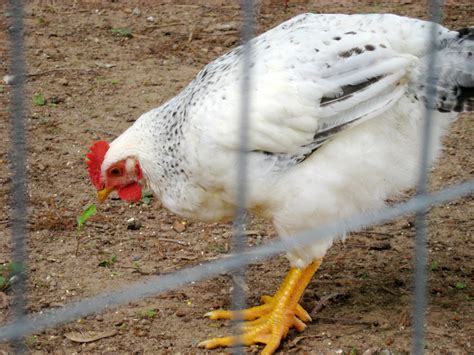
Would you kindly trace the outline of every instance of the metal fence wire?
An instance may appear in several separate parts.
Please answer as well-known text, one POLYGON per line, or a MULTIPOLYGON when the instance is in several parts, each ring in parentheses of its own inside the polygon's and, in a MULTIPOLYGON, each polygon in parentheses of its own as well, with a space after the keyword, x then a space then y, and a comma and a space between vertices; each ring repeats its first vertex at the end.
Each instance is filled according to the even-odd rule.
MULTIPOLYGON (((9 29, 10 39, 11 69, 13 77, 10 106, 11 126, 11 141, 10 158, 13 175, 11 196, 12 208, 13 263, 17 266, 15 272, 13 312, 11 322, 0 326, 0 341, 10 341, 18 352, 24 352, 26 348, 22 340, 26 335, 123 304, 184 286, 189 283, 225 273, 233 273, 233 307, 241 310, 245 305, 245 289, 244 268, 249 264, 278 254, 291 248, 302 247, 328 235, 335 235, 388 221, 412 213, 416 213, 416 227, 413 320, 412 352, 416 354, 423 354, 425 344, 425 329, 427 266, 427 231, 426 214, 431 206, 443 203, 471 194, 474 190, 474 179, 428 194, 427 185, 429 170, 428 162, 432 111, 427 110, 424 118, 423 143, 417 193, 412 199, 380 210, 376 213, 359 215, 295 235, 294 238, 274 241, 262 246, 246 249, 244 230, 245 220, 247 164, 245 152, 248 139, 249 121, 249 110, 252 100, 249 94, 252 83, 252 49, 249 42, 254 32, 254 3, 250 0, 244 0, 242 4, 243 27, 241 33, 244 51, 242 90, 240 135, 241 139, 238 161, 237 205, 235 214, 233 252, 231 256, 184 269, 165 275, 151 277, 118 290, 101 294, 69 304, 59 309, 50 309, 34 314, 26 314, 26 285, 27 237, 26 218, 27 196, 25 110, 24 97, 25 65, 23 19, 23 1, 10 0, 11 25, 9 29)), ((437 0, 431 0, 430 5, 431 21, 440 22, 442 15, 442 6, 437 0)), ((427 85, 428 100, 435 101, 435 85, 427 85)), ((437 60, 436 51, 431 51, 432 55, 427 70, 432 71, 437 60)), ((434 46, 436 33, 433 24, 430 41, 434 46)), ((236 353, 243 351, 237 347, 236 353)))

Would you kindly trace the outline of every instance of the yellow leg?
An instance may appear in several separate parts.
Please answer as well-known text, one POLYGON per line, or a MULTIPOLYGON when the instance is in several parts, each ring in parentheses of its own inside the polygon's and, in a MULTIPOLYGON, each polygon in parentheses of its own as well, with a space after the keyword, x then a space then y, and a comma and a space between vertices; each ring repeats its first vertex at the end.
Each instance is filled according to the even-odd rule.
POLYGON ((232 346, 242 342, 245 346, 257 343, 264 343, 266 345, 261 354, 272 354, 279 346, 281 341, 287 334, 290 328, 294 327, 299 331, 303 331, 306 326, 304 322, 312 320, 309 315, 298 303, 312 277, 321 264, 321 259, 315 261, 306 268, 291 268, 274 296, 262 296, 262 302, 265 304, 240 311, 230 311, 220 310, 212 311, 206 314, 210 319, 234 319, 238 318, 246 320, 242 328, 243 334, 239 336, 228 336, 219 338, 215 338, 201 342, 198 346, 210 349, 223 346, 232 346))

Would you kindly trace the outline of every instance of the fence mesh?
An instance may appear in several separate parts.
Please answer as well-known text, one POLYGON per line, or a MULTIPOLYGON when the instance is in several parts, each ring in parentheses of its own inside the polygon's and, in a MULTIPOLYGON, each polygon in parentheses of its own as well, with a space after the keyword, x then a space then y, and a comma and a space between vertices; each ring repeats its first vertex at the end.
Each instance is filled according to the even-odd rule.
MULTIPOLYGON (((250 41, 253 36, 254 18, 253 5, 253 1, 249 0, 242 1, 242 14, 243 22, 241 32, 241 39, 243 43, 243 57, 241 89, 240 122, 240 145, 237 160, 238 171, 236 185, 236 208, 234 222, 232 250, 235 255, 241 260, 245 252, 247 243, 245 233, 246 217, 247 195, 247 172, 248 168, 246 159, 248 150, 249 130, 251 129, 249 116, 251 101, 250 93, 252 84, 251 77, 252 46, 250 41)), ((246 308, 245 281, 245 268, 239 268, 232 272, 233 285, 232 300, 232 309, 241 310, 246 308)), ((245 320, 237 318, 235 321, 234 332, 238 337, 239 331, 245 320)), ((237 354, 243 353, 242 345, 237 345, 233 351, 237 354)))
MULTIPOLYGON (((11 27, 9 29, 10 35, 11 66, 13 77, 10 106, 11 128, 11 139, 10 160, 13 174, 11 199, 12 207, 12 225, 13 261, 15 266, 13 290, 15 295, 12 307, 12 315, 14 320, 19 321, 26 315, 26 298, 27 286, 26 282, 27 240, 27 208, 26 135, 25 112, 24 102, 25 62, 23 36, 23 1, 11 1, 10 6, 12 17, 11 27)), ((15 350, 20 353, 25 351, 26 347, 22 337, 19 333, 13 340, 15 350)))
MULTIPOLYGON (((337 235, 345 232, 388 221, 407 214, 416 213, 415 273, 414 278, 413 334, 412 349, 415 354, 423 353, 425 344, 424 331, 426 304, 427 232, 426 216, 429 208, 434 205, 443 203, 471 194, 474 190, 474 179, 433 193, 428 193, 427 185, 429 168, 427 161, 429 154, 431 131, 431 111, 426 111, 418 188, 416 196, 408 201, 380 210, 376 213, 360 215, 299 234, 290 239, 276 241, 250 249, 246 249, 244 230, 245 220, 247 164, 245 151, 248 139, 248 130, 251 125, 248 115, 252 99, 249 94, 252 83, 252 52, 249 41, 254 32, 254 10, 252 1, 245 0, 242 5, 243 26, 241 35, 244 46, 244 60, 241 102, 241 145, 237 163, 239 168, 238 179, 236 219, 234 225, 233 254, 229 257, 202 264, 194 267, 182 269, 170 274, 149 278, 112 292, 108 292, 69 304, 59 309, 50 309, 39 314, 26 315, 25 308, 26 292, 26 281, 25 264, 27 259, 26 248, 26 210, 27 204, 25 111, 24 100, 25 60, 23 38, 23 1, 10 0, 11 24, 9 29, 11 49, 11 69, 14 80, 12 84, 10 109, 11 123, 11 150, 10 157, 14 177, 11 198, 13 208, 12 215, 13 259, 16 269, 14 291, 13 315, 11 323, 0 326, 0 341, 11 341, 19 352, 24 352, 26 348, 22 340, 26 335, 132 301, 154 295, 223 273, 231 272, 233 276, 233 307, 241 310, 245 305, 244 268, 249 264, 278 254, 291 248, 306 246, 319 239, 329 235, 337 235)), ((431 21, 440 22, 442 14, 441 3, 433 0, 431 4, 431 21)), ((435 93, 432 88, 436 85, 428 85, 428 99, 434 100, 435 93)), ((433 54, 427 70, 433 70, 437 59, 433 54)), ((433 44, 436 33, 433 25, 430 39, 433 44)))
MULTIPOLYGON (((415 222, 416 233, 415 242, 414 291, 413 311, 412 315, 413 333, 412 350, 414 354, 420 354, 424 353, 425 343, 425 327, 427 297, 426 294, 427 272, 427 265, 428 261, 427 252, 427 218, 428 208, 416 212, 415 222)), ((437 34, 436 23, 441 23, 441 3, 436 0, 432 0, 430 4, 431 21, 430 36, 430 56, 427 68, 426 77, 431 79, 431 82, 426 86, 427 96, 429 107, 435 107, 436 89, 435 77, 428 74, 434 71, 435 65, 437 61, 437 53, 435 46, 435 39, 437 34)), ((431 153, 430 150, 432 139, 432 126, 433 110, 425 110, 422 139, 422 146, 420 158, 420 168, 417 189, 417 194, 422 196, 428 192, 428 187, 429 167, 428 159, 431 153)))

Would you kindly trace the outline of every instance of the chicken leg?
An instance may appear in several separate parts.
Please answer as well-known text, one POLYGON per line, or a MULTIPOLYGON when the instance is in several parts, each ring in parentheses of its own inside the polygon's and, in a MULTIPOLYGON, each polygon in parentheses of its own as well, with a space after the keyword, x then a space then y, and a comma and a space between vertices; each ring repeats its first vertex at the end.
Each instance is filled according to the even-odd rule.
POLYGON ((238 318, 246 320, 242 327, 243 333, 239 336, 229 336, 211 339, 201 342, 199 346, 209 349, 226 346, 232 346, 242 342, 245 346, 257 343, 264 343, 266 345, 261 354, 272 354, 279 346, 281 341, 287 334, 290 328, 294 327, 299 331, 303 331, 306 326, 304 322, 312 320, 309 315, 298 303, 306 287, 321 264, 321 259, 318 259, 305 268, 291 268, 274 296, 262 296, 261 300, 265 304, 240 311, 231 311, 221 310, 211 311, 205 315, 214 320, 221 319, 236 319, 238 318))

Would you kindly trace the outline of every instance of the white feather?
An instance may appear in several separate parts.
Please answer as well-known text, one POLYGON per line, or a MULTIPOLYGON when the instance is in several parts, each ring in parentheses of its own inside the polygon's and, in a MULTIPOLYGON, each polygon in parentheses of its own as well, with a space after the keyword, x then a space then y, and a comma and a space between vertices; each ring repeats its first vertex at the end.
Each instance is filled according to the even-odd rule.
MULTIPOLYGON (((383 204, 386 198, 413 186, 417 172, 424 107, 407 88, 420 59, 428 50, 429 23, 392 15, 319 15, 306 14, 296 17, 252 40, 250 123, 248 154, 248 193, 249 209, 272 219, 282 237, 359 213, 373 210, 383 204)), ((126 132, 113 143, 106 157, 103 170, 113 162, 128 156, 136 156, 151 187, 170 210, 191 218, 218 220, 233 217, 237 174, 236 158, 240 145, 239 127, 241 98, 242 60, 241 50, 237 49, 209 64, 186 89, 166 104, 144 115, 126 132)), ((337 236, 329 236, 314 243, 312 248, 289 252, 289 258, 294 266, 304 266, 316 257, 322 257, 337 236)), ((435 113, 433 119, 432 162, 440 148, 440 138, 453 114, 435 113)), ((456 34, 438 25, 438 41, 454 38, 456 34)))

